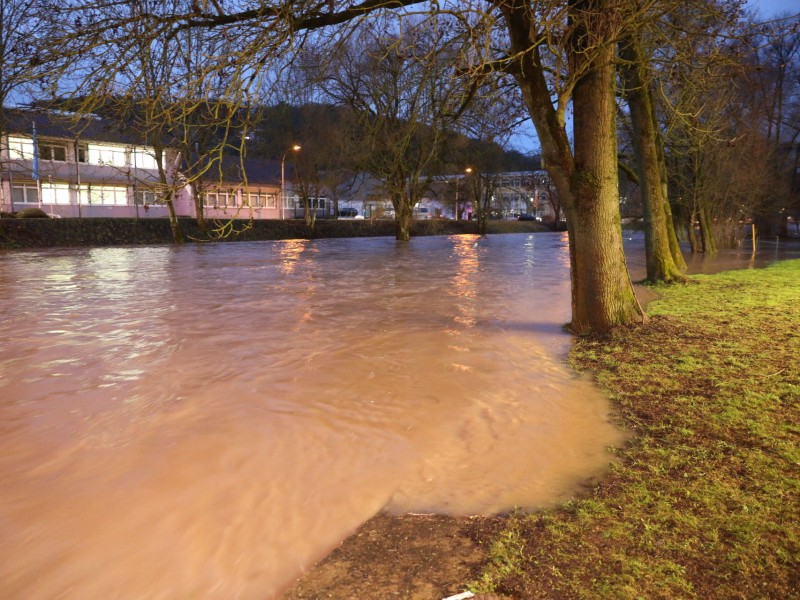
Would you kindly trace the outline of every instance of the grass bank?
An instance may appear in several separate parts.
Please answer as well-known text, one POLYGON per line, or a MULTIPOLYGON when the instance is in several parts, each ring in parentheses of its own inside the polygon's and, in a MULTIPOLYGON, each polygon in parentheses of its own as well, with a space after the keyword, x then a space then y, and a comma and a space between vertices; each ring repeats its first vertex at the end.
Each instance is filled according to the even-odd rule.
POLYGON ((474 591, 524 598, 800 598, 800 261, 789 261, 764 269, 691 277, 691 284, 655 288, 661 298, 648 305, 649 321, 645 326, 620 330, 607 339, 578 339, 570 357, 577 369, 591 373, 612 398, 617 422, 634 434, 628 446, 615 451, 619 458, 608 478, 593 485, 586 495, 556 510, 511 517, 492 549, 492 563, 473 587, 474 591))

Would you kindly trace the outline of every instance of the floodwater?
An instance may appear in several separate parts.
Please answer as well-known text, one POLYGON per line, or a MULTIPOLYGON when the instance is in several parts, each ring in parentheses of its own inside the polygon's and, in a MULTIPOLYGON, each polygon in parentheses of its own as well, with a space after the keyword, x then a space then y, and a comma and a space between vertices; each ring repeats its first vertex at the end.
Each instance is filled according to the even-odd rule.
POLYGON ((418 238, 405 245, 388 238, 268 242, 170 247, 72 249, 8 252, 0 257, 0 595, 10 599, 78 599, 273 598, 363 522, 380 511, 483 514, 545 506, 569 497, 586 479, 602 472, 625 435, 608 424, 608 402, 587 382, 576 378, 562 363, 569 339, 559 328, 569 317, 568 259, 565 234, 418 238))

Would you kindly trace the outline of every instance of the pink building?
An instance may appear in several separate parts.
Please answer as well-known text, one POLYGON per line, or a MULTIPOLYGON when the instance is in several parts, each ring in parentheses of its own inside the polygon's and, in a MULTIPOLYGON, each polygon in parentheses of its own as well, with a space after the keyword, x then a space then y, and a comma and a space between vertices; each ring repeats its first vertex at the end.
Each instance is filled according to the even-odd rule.
POLYGON ((26 109, 4 109, 4 130, 0 138, 0 210, 11 213, 30 207, 39 207, 52 216, 81 218, 106 217, 162 218, 168 215, 164 199, 172 195, 177 216, 195 217, 198 197, 207 218, 241 218, 278 219, 288 215, 280 207, 282 196, 287 207, 294 205, 294 194, 286 190, 281 194, 281 182, 291 189, 292 168, 283 170, 279 161, 228 157, 209 165, 203 176, 191 182, 183 171, 187 162, 175 149, 165 149, 159 166, 155 150, 132 132, 115 126, 99 117, 70 115, 26 109))

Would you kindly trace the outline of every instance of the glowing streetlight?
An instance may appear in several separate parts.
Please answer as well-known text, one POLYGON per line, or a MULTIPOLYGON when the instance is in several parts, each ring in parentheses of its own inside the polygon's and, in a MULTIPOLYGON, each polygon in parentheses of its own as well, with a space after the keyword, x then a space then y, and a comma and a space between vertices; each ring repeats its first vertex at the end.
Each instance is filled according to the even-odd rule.
MULTIPOLYGON (((456 182, 455 207, 455 219, 458 221, 460 217, 459 212, 459 187, 460 177, 456 177, 456 182)), ((468 175, 473 172, 471 167, 467 167, 464 173, 468 175)))
POLYGON ((280 198, 281 207, 280 214, 280 218, 283 219, 285 218, 284 212, 285 208, 285 164, 286 156, 292 151, 296 152, 300 150, 301 146, 299 144, 295 144, 288 149, 283 155, 281 162, 281 175, 280 198))

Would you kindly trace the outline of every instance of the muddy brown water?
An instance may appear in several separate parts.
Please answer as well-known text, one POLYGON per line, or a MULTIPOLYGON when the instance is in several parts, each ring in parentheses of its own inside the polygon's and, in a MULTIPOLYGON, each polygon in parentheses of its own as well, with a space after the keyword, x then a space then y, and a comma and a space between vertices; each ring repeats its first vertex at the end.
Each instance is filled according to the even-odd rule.
MULTIPOLYGON (((484 514, 549 505, 569 497, 588 478, 602 472, 612 458, 606 448, 622 443, 625 434, 609 425, 607 399, 562 364, 569 340, 559 327, 569 318, 568 258, 564 234, 421 238, 404 245, 386 238, 202 245, 5 252, 0 261, 0 597, 14 599, 272 598, 368 518, 381 511, 484 514)), ((642 240, 628 240, 636 255, 642 240)), ((633 257, 634 276, 642 262, 633 257)), ((706 262, 697 270, 716 270, 706 262)))

